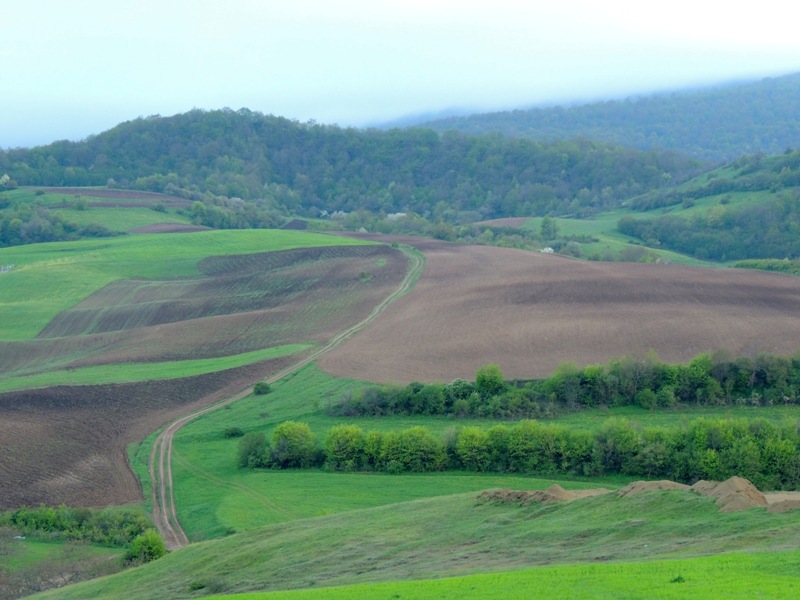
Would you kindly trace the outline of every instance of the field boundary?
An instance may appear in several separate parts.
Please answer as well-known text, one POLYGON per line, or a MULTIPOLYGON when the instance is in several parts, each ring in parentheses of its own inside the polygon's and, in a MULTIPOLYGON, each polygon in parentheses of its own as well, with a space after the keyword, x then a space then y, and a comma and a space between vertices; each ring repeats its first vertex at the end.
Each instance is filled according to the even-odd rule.
MULTIPOLYGON (((251 394, 253 390, 252 386, 215 403, 177 418, 164 428, 154 441, 148 463, 148 473, 152 484, 153 519, 168 548, 176 549, 188 544, 189 540, 179 521, 172 477, 172 457, 174 436, 182 427, 199 417, 237 401, 251 394)), ((373 308, 369 315, 354 325, 335 335, 322 346, 305 357, 265 379, 266 382, 271 384, 297 371, 343 343, 371 323, 385 311, 388 306, 411 290, 419 278, 426 263, 424 255, 413 247, 403 244, 396 247, 408 258, 409 266, 405 277, 393 292, 373 308)))

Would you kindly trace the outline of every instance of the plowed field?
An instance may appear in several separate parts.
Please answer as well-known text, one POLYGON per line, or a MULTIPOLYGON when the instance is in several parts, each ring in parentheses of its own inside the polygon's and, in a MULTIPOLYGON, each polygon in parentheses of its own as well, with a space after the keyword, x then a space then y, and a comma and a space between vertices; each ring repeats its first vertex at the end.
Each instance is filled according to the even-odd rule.
MULTIPOLYGON (((48 369, 133 362, 167 361, 225 356, 297 342, 321 342, 362 319, 395 289, 406 273, 406 257, 385 245, 315 248, 210 258, 198 264, 203 276, 165 280, 130 279, 113 282, 58 316, 33 340, 0 343, 0 374, 19 375, 48 369)), ((125 447, 190 408, 198 407, 237 392, 298 359, 295 355, 207 375, 141 383, 71 387, 64 386, 0 394, 0 508, 45 502, 78 505, 121 504, 138 500, 141 491, 125 460, 125 447)))
POLYGON ((624 263, 581 262, 561 257, 494 247, 464 246, 406 240, 424 252, 428 264, 415 288, 360 334, 324 357, 319 365, 331 374, 384 382, 407 383, 414 380, 451 380, 457 377, 471 379, 479 366, 497 362, 508 377, 526 378, 548 376, 560 363, 570 361, 580 365, 606 362, 610 358, 655 350, 663 361, 685 361, 704 351, 723 349, 742 354, 763 351, 790 355, 800 347, 800 279, 754 271, 624 263))

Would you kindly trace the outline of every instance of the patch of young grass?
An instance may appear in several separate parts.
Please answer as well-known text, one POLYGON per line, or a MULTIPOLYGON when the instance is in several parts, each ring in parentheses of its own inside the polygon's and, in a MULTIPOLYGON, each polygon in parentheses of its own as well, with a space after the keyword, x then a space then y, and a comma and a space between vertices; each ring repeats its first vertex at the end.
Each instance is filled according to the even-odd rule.
POLYGON ((277 230, 222 230, 190 233, 143 235, 19 246, 0 249, 0 265, 15 265, 14 270, 3 274, 0 289, 0 340, 32 339, 58 313, 74 305, 102 287, 118 279, 131 277, 152 278, 186 277, 200 275, 196 267, 198 261, 208 256, 242 254, 308 247, 364 244, 358 240, 305 232, 277 230), (154 257, 169 257, 169 260, 152 260, 154 257))
POLYGON ((207 373, 215 372, 303 352, 313 346, 309 344, 291 344, 229 356, 206 359, 200 359, 154 363, 126 363, 53 370, 30 376, 9 377, 0 381, 0 393, 13 390, 40 388, 58 385, 98 385, 112 383, 124 383, 168 379, 177 379, 207 373))

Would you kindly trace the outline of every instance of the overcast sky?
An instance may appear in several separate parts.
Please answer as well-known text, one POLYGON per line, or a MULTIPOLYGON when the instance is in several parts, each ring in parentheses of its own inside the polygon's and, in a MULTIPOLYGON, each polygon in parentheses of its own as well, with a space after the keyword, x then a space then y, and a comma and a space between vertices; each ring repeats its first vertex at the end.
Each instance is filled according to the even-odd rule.
POLYGON ((744 4, 704 0, 659 2, 611 0, 487 1, 417 0, 3 0, 0 9, 0 147, 32 146, 60 139, 80 139, 139 116, 174 114, 196 108, 242 108, 298 119, 361 126, 416 113, 456 109, 481 111, 613 97, 800 71, 800 35, 796 34, 800 8, 785 0, 765 0, 744 4))

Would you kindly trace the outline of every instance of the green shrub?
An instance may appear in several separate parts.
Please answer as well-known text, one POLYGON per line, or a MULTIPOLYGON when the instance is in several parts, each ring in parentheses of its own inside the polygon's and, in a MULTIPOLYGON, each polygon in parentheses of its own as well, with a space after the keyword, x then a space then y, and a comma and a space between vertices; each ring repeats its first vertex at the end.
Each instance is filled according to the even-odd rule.
POLYGON ((253 390, 254 388, 254 394, 259 395, 265 395, 271 392, 271 387, 267 382, 261 381, 255 384, 253 390))
POLYGON ((135 564, 143 564, 159 558, 166 554, 166 546, 163 540, 156 530, 151 528, 135 538, 125 555, 124 561, 135 564))

